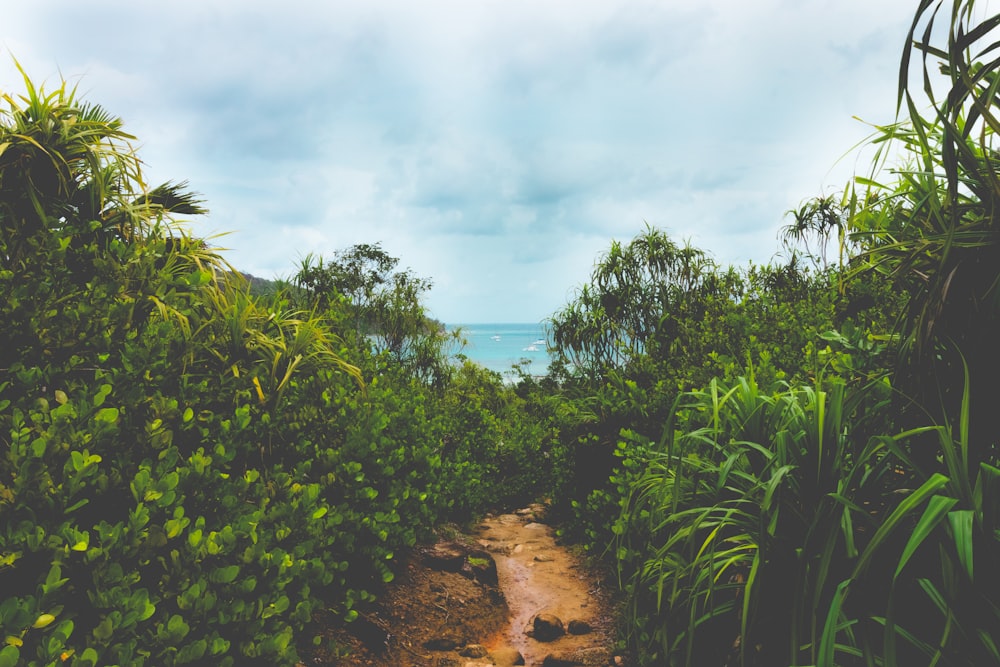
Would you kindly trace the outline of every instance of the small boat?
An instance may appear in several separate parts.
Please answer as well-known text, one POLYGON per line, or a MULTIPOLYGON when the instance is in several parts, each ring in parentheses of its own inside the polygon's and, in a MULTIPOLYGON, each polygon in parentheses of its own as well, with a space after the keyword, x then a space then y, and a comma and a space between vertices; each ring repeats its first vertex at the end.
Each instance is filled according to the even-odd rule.
POLYGON ((494 341, 499 341, 501 340, 501 336, 499 335, 494 335, 490 338, 494 341))

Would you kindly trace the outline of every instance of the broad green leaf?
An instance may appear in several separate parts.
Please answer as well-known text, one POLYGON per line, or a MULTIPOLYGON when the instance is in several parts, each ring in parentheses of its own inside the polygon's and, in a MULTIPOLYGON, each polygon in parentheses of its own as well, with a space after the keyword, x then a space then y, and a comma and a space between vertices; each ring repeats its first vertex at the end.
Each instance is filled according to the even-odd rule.
POLYGON ((215 569, 210 576, 211 581, 218 583, 230 583, 235 580, 239 573, 240 569, 236 564, 215 569))
POLYGON ((114 627, 110 617, 106 617, 94 628, 93 633, 94 637, 100 641, 106 641, 112 637, 114 631, 114 627))
POLYGON ((91 667, 96 666, 99 657, 95 649, 87 647, 80 655, 76 662, 75 660, 72 666, 76 667, 80 665, 84 667, 91 667))
POLYGON ((112 386, 109 384, 103 384, 100 388, 98 392, 93 399, 93 403, 94 407, 100 407, 105 401, 107 397, 112 391, 112 386))
POLYGON ((167 624, 167 629, 171 636, 177 639, 182 639, 190 632, 190 627, 181 616, 174 614, 169 620, 167 624))
POLYGON ((0 667, 15 667, 19 664, 20 652, 18 648, 12 645, 8 645, 1 649, 0 650, 0 667))
POLYGON ((113 408, 101 408, 94 416, 95 421, 113 424, 117 422, 120 414, 119 409, 111 407, 113 408))

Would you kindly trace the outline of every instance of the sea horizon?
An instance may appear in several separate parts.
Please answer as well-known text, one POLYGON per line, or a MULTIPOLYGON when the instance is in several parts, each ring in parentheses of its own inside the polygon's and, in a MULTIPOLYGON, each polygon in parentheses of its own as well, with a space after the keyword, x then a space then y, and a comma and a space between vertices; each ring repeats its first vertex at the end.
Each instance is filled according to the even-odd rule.
POLYGON ((530 375, 537 376, 546 375, 551 360, 547 345, 547 328, 543 322, 534 323, 486 322, 484 323, 445 323, 446 330, 450 332, 460 329, 467 344, 455 353, 462 354, 470 360, 488 369, 502 374, 513 373, 513 367, 525 362, 524 370, 530 375))

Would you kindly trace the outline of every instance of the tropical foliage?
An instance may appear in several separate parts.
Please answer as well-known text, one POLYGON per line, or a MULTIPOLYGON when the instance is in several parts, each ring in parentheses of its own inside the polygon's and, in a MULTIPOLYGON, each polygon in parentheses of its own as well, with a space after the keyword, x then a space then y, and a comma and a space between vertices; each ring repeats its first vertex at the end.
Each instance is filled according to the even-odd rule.
MULTIPOLYGON (((922 1, 918 6, 900 67, 901 121, 878 129, 876 164, 843 198, 819 197, 796 210, 783 235, 791 250, 800 250, 810 266, 786 272, 782 290, 767 279, 761 302, 783 314, 774 319, 738 289, 721 302, 729 320, 712 315, 701 287, 678 289, 690 302, 675 301, 652 315, 662 337, 636 355, 681 391, 632 405, 616 443, 618 462, 606 484, 587 499, 600 512, 620 508, 612 537, 592 528, 585 534, 615 556, 628 599, 627 639, 642 665, 999 664, 997 575, 986 565, 997 556, 997 426, 992 386, 997 370, 997 265, 995 234, 997 68, 995 34, 1000 16, 983 17, 972 1, 922 1), (723 344, 691 345, 699 321, 712 320, 707 331, 742 333, 742 355, 723 367, 705 368, 723 344), (756 353, 751 341, 790 320, 799 333, 782 330, 756 353), (674 326, 680 312, 698 312, 693 329, 674 326), (735 326, 743 313, 764 330, 735 326), (917 55, 920 88, 909 84, 917 55), (671 407, 649 421, 645 409, 671 407), (786 287, 797 282, 813 288, 796 293, 786 287), (691 360, 675 361, 689 349, 700 350, 691 360)), ((646 375, 633 358, 613 371, 640 388, 646 375)), ((595 280, 577 303, 598 304, 603 283, 595 280)), ((556 339, 578 353, 571 336, 556 339)))
POLYGON ((0 665, 295 664, 314 638, 323 643, 315 622, 349 622, 392 576, 397 556, 443 521, 467 519, 519 493, 533 494, 545 480, 544 465, 517 450, 532 431, 506 427, 513 403, 498 377, 475 368, 452 369, 444 341, 418 301, 428 284, 406 272, 390 274, 396 260, 376 252, 375 272, 359 271, 363 281, 389 280, 380 290, 309 282, 307 273, 266 297, 252 295, 248 285, 204 240, 190 236, 177 217, 203 214, 198 198, 176 183, 151 188, 142 180, 141 164, 120 121, 99 107, 80 103, 72 89, 42 90, 25 77, 26 95, 5 95, 0 130, 0 437, 0 665), (504 484, 500 473, 527 480, 521 486, 504 484))
POLYGON ((64 87, 5 96, 0 130, 0 665, 294 664, 323 639, 317 623, 350 623, 393 576, 400 555, 445 521, 463 521, 532 497, 549 497, 564 532, 616 566, 624 594, 622 643, 642 665, 1000 665, 1000 579, 991 566, 1000 556, 1000 465, 993 381, 1000 371, 1000 279, 995 216, 1000 194, 996 148, 1000 15, 986 15, 970 0, 920 0, 901 56, 898 121, 876 128, 874 167, 839 195, 811 198, 789 214, 781 259, 764 266, 720 267, 708 254, 650 227, 599 257, 590 281, 549 321, 553 366, 543 379, 521 375, 512 383, 453 354, 461 339, 432 319, 421 301, 432 283, 404 269, 375 242, 304 260, 296 276, 261 291, 250 284, 178 219, 205 213, 185 184, 148 185, 121 121, 64 87))

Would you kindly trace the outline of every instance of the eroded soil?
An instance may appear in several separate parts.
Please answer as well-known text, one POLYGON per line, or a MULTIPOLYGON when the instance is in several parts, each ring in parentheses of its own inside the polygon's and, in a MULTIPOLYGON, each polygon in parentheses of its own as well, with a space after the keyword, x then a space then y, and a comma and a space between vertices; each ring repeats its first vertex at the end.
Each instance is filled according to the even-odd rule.
POLYGON ((413 551, 403 571, 371 610, 335 635, 336 642, 351 652, 343 658, 323 653, 308 657, 303 664, 369 667, 470 667, 484 665, 568 666, 573 665, 622 665, 623 658, 613 655, 614 619, 609 591, 600 572, 586 566, 577 553, 557 543, 551 527, 544 523, 543 506, 535 505, 513 514, 489 516, 469 534, 413 551), (566 632, 552 639, 534 632, 533 618, 539 614, 558 618, 566 632))

